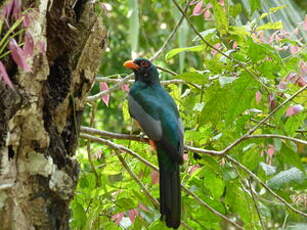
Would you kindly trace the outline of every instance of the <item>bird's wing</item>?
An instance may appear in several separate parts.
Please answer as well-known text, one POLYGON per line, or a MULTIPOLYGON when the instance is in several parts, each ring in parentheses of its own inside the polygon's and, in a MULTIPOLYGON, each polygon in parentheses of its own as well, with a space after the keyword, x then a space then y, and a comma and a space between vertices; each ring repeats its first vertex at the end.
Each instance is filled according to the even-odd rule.
POLYGON ((173 161, 177 162, 182 163, 183 145, 183 130, 181 122, 176 106, 173 100, 167 93, 163 88, 158 88, 151 92, 151 90, 146 91, 146 93, 140 91, 136 94, 132 92, 128 97, 129 111, 132 117, 137 120, 140 124, 145 133, 149 136, 149 138, 155 141, 159 141, 160 143, 165 149, 173 161))
POLYGON ((161 122, 157 117, 152 116, 155 114, 149 114, 149 113, 145 111, 144 106, 151 106, 149 101, 143 100, 142 99, 143 104, 141 106, 136 99, 134 99, 132 95, 128 95, 128 98, 129 112, 132 117, 139 122, 141 126, 144 131, 149 137, 151 139, 155 141, 159 141, 161 139, 162 135, 162 129, 161 122))

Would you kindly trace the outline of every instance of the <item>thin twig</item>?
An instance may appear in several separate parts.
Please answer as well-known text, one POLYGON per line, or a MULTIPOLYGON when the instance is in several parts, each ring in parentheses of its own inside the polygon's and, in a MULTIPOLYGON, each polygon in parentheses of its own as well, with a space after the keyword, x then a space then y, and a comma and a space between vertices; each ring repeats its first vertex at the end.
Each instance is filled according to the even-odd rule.
POLYGON ((90 96, 89 96, 85 99, 89 102, 91 102, 97 100, 103 96, 109 94, 114 91, 121 87, 122 86, 132 78, 133 74, 134 73, 132 73, 128 75, 119 82, 112 87, 106 90, 100 92, 94 95, 90 96))
POLYGON ((248 179, 249 190, 255 206, 258 216, 262 229, 264 230, 266 229, 262 219, 260 211, 258 206, 257 203, 255 196, 250 180, 248 179))
POLYGON ((158 200, 157 200, 153 197, 151 195, 144 185, 140 180, 130 168, 129 166, 123 157, 119 153, 120 150, 116 148, 115 148, 116 150, 115 151, 116 155, 122 164, 129 174, 136 182, 142 189, 143 191, 146 195, 152 202, 155 208, 158 209, 159 209, 159 204, 158 200))
POLYGON ((257 138, 275 138, 287 140, 298 143, 302 144, 307 145, 307 141, 296 138, 280 135, 272 134, 260 134, 258 135, 250 135, 246 136, 245 140, 246 139, 257 138))
POLYGON ((170 74, 174 76, 179 75, 177 73, 171 70, 161 66, 155 66, 162 71, 170 74))
MULTIPOLYGON (((87 145, 87 152, 88 158, 91 168, 94 173, 96 180, 96 186, 100 187, 100 181, 99 176, 97 172, 94 164, 92 158, 91 153, 91 149, 90 142, 88 142, 87 145)), ((95 102, 92 106, 93 106, 92 111, 91 109, 90 126, 92 127, 94 126, 95 116, 97 105, 95 102)))
MULTIPOLYGON (((83 126, 81 126, 81 132, 96 135, 98 135, 104 138, 109 138, 127 140, 137 141, 146 143, 150 142, 148 138, 137 135, 133 135, 116 133, 105 131, 83 126)), ((256 138, 276 138, 288 140, 298 143, 305 144, 307 144, 307 142, 303 140, 291 137, 284 136, 280 135, 270 134, 262 134, 260 135, 249 135, 242 139, 242 141, 249 139, 256 138)), ((223 155, 224 150, 220 151, 211 150, 203 149, 186 145, 185 148, 188 151, 200 153, 207 154, 215 156, 219 156, 223 155)))
POLYGON ((270 193, 276 198, 279 200, 290 209, 294 212, 303 216, 307 217, 307 213, 305 213, 295 208, 290 204, 283 198, 276 193, 270 188, 258 177, 251 171, 245 166, 230 156, 229 155, 225 155, 226 159, 227 159, 242 169, 246 172, 252 177, 259 183, 270 193))
MULTIPOLYGON (((134 74, 132 73, 128 75, 119 82, 112 87, 106 90, 100 92, 94 95, 90 96, 88 96, 86 100, 90 102, 93 101, 97 100, 102 97, 101 96, 109 94, 122 86, 131 79, 134 74)), ((182 16, 176 24, 173 30, 165 41, 161 47, 149 60, 153 61, 154 60, 158 57, 160 56, 160 55, 166 47, 170 40, 172 39, 176 32, 178 28, 181 24, 184 18, 184 16, 182 16)), ((186 11, 188 8, 188 3, 185 8, 186 11)))
MULTIPOLYGON (((307 133, 307 130, 302 129, 298 129, 294 132, 301 133, 302 134, 307 133)), ((271 128, 276 128, 276 126, 272 124, 266 122, 264 123, 263 124, 271 128)), ((259 122, 260 121, 253 118, 250 119, 250 120, 256 123, 257 123, 259 122)))
MULTIPOLYGON (((145 186, 137 176, 131 169, 128 164, 123 157, 119 154, 119 150, 117 149, 116 148, 115 152, 120 161, 129 174, 136 182, 142 189, 145 193, 147 197, 151 200, 155 208, 159 210, 160 206, 159 201, 153 197, 150 193, 146 188, 145 186)), ((190 230, 192 229, 190 226, 183 221, 181 221, 181 224, 186 228, 190 230)))
POLYGON ((190 195, 203 206, 205 207, 214 214, 220 217, 226 221, 230 223, 237 228, 243 230, 243 227, 242 227, 236 223, 231 220, 227 217, 210 206, 204 201, 200 198, 194 193, 189 190, 184 186, 181 186, 185 192, 189 194, 190 195))
MULTIPOLYGON (((145 159, 133 151, 129 149, 124 146, 111 142, 111 141, 96 137, 86 134, 81 133, 80 136, 82 138, 88 139, 88 140, 101 143, 113 148, 124 151, 135 157, 145 164, 146 165, 150 167, 155 171, 159 171, 158 167, 149 162, 145 159)), ((198 197, 195 193, 192 192, 183 185, 181 183, 181 186, 185 192, 192 196, 197 201, 203 206, 213 213, 214 214, 220 217, 231 224, 239 229, 244 229, 236 223, 231 220, 227 217, 213 208, 204 201, 198 197)))
POLYGON ((193 24, 190 19, 179 5, 176 0, 172 0, 177 9, 178 9, 185 18, 190 26, 194 32, 201 40, 204 43, 209 47, 222 55, 236 63, 243 69, 248 73, 257 81, 269 92, 268 89, 269 87, 264 84, 258 77, 258 76, 247 68, 243 63, 227 54, 212 45, 206 40, 203 37, 197 30, 193 24))
MULTIPOLYGON (((117 83, 121 81, 123 79, 119 78, 115 79, 115 78, 97 77, 96 76, 96 81, 99 82, 113 83, 117 83)), ((171 79, 173 80, 167 80, 161 81, 159 82, 163 85, 176 84, 189 84, 183 80, 179 79, 171 79)), ((131 80, 127 81, 127 83, 131 84, 135 82, 134 80, 131 80)))
MULTIPOLYGON (((98 135, 105 138, 109 138, 126 140, 130 140, 148 143, 150 139, 137 135, 122 134, 105 131, 100 130, 88 127, 82 126, 81 125, 80 131, 84 133, 90 133, 88 134, 98 135)), ((210 150, 202 149, 190 146, 185 146, 185 149, 188 151, 206 154, 213 155, 222 155, 221 152, 221 151, 210 150)))
MULTIPOLYGON (((152 61, 159 57, 164 50, 167 46, 170 40, 173 38, 179 27, 182 23, 184 18, 185 18, 183 14, 180 19, 177 22, 173 30, 169 35, 167 39, 166 39, 161 47, 150 59, 152 61)), ((189 3, 187 3, 183 11, 184 12, 186 13, 188 9, 189 5, 189 3)))
POLYGON ((279 105, 269 114, 264 118, 257 124, 252 128, 247 131, 247 133, 242 136, 229 145, 222 151, 223 153, 224 154, 237 145, 243 140, 247 138, 249 136, 254 132, 263 124, 270 118, 282 107, 298 95, 302 92, 307 88, 307 85, 306 85, 297 91, 291 96, 279 105))

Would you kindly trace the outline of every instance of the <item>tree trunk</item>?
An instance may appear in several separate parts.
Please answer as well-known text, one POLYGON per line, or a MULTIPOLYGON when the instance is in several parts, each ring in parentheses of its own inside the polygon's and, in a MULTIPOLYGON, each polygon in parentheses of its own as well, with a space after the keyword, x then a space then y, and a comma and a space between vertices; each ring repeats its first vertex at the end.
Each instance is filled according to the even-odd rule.
MULTIPOLYGON (((15 89, 8 88, 0 79, 0 230, 41 230, 69 229, 69 203, 73 196, 78 177, 78 165, 73 156, 78 143, 79 127, 86 94, 91 88, 102 54, 105 38, 105 32, 101 20, 94 15, 94 7, 91 1, 81 0, 23 0, 23 10, 31 8, 31 14, 32 21, 26 31, 30 33, 34 39, 35 44, 46 44, 47 52, 41 52, 35 45, 34 54, 29 62, 33 72, 26 72, 14 65, 8 71, 15 89)), ((0 11, 3 6, 0 2, 0 11)))

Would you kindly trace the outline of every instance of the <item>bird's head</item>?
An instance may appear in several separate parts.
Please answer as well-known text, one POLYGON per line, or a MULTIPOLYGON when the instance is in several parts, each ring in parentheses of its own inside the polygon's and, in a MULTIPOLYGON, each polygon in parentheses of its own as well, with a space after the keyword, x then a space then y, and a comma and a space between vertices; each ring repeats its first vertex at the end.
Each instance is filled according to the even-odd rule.
POLYGON ((135 80, 137 81, 141 81, 147 84, 150 84, 159 83, 159 74, 155 65, 152 64, 148 59, 142 58, 136 58, 136 59, 132 61, 132 60, 127 61, 122 65, 125 67, 133 70, 135 75, 135 80))

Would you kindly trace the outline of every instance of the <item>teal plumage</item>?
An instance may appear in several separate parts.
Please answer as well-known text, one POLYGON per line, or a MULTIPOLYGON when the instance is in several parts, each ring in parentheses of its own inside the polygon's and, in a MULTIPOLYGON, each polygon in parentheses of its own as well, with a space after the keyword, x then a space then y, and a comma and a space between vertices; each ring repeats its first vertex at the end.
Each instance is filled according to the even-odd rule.
POLYGON ((180 224, 181 212, 181 200, 179 166, 183 161, 183 130, 176 104, 172 98, 160 84, 159 78, 159 74, 155 66, 149 60, 142 58, 138 58, 133 61, 125 62, 124 66, 133 70, 135 74, 135 82, 132 86, 129 92, 128 99, 129 110, 130 114, 140 125, 149 138, 154 142, 157 149, 160 174, 160 207, 161 217, 166 223, 167 227, 178 228, 180 224))

